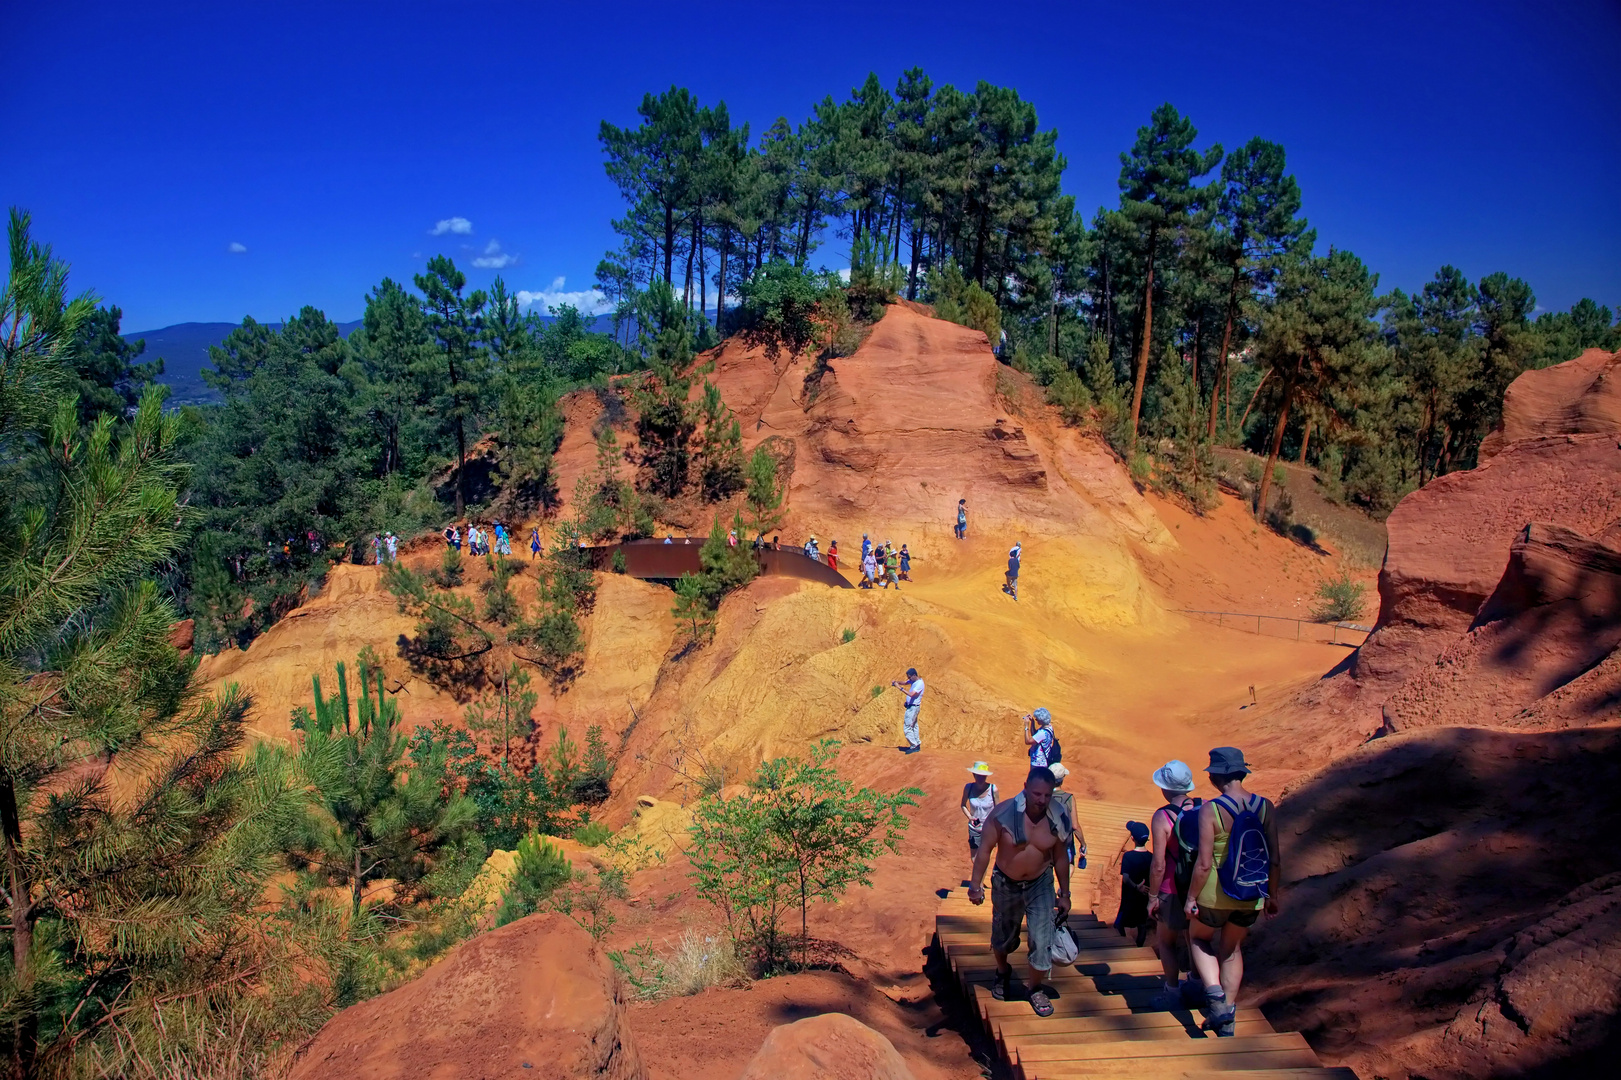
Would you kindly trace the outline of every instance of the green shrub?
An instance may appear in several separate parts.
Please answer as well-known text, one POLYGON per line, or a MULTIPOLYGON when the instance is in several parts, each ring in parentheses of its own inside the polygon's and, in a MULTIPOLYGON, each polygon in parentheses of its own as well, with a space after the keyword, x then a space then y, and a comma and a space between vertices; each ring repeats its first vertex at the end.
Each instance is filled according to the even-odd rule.
POLYGON ((842 643, 847 644, 853 641, 856 636, 856 632, 850 628, 845 628, 842 633, 841 638, 842 643))
POLYGON ((745 793, 729 799, 709 798, 695 808, 689 861, 697 895, 716 906, 726 920, 732 939, 750 953, 763 973, 780 967, 789 960, 793 936, 806 944, 807 912, 810 902, 836 900, 853 884, 871 886, 872 864, 884 850, 895 851, 909 823, 901 810, 916 805, 923 792, 913 787, 891 793, 856 787, 840 776, 834 765, 838 743, 828 739, 813 746, 809 759, 779 758, 762 763, 745 793), (784 934, 783 925, 798 907, 801 925, 799 935, 784 934))
POLYGON ((1140 487, 1145 487, 1149 485, 1153 477, 1153 465, 1152 460, 1146 452, 1138 451, 1130 460, 1128 467, 1130 478, 1140 487))
POLYGON ((447 545, 444 549, 439 567, 429 572, 429 577, 435 585, 445 589, 451 589, 461 585, 463 578, 464 566, 461 554, 456 548, 447 545))
POLYGON ((614 573, 622 575, 626 573, 627 567, 623 549, 615 551, 611 563, 611 568, 614 573))
POLYGON ((574 830, 573 839, 585 847, 596 847, 608 841, 613 835, 613 831, 599 821, 588 821, 574 830))
POLYGON ((876 685, 872 687, 871 696, 874 699, 878 698, 883 693, 883 688, 876 685))
POLYGON ((1047 388, 1047 401, 1056 407, 1067 424, 1077 427, 1086 421, 1093 404, 1092 394, 1084 381, 1073 371, 1066 369, 1056 374, 1047 388))
POLYGON ((1272 482, 1274 486, 1281 487, 1285 485, 1287 478, 1287 472, 1285 468, 1282 464, 1275 464, 1273 469, 1272 478, 1272 482))
POLYGON ((1246 457, 1243 462, 1242 469, 1243 476, 1251 485, 1259 484, 1263 473, 1263 464, 1259 459, 1252 457, 1246 457))
POLYGON ((1344 622, 1361 618, 1366 608, 1366 585, 1352 579, 1348 570, 1342 568, 1336 577, 1324 579, 1319 585, 1317 591, 1318 604, 1313 609, 1313 617, 1322 622, 1344 622))
POLYGON ((561 887, 569 883, 573 877, 572 868, 563 853, 538 834, 532 834, 520 841, 517 848, 513 877, 505 893, 496 918, 496 926, 503 926, 533 913, 561 887))

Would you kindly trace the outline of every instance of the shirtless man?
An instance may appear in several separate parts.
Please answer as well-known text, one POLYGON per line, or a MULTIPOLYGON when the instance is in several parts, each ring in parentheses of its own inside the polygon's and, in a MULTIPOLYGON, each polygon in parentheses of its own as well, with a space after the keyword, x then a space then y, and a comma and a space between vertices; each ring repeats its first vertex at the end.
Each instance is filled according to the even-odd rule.
POLYGON ((973 863, 968 898, 975 906, 984 903, 983 876, 995 851, 995 870, 992 877, 992 948, 997 962, 997 978, 992 991, 994 998, 1006 1001, 1011 995, 1012 969, 1007 956, 1018 944, 1022 924, 1028 922, 1028 998, 1037 1016, 1050 1017, 1054 1010, 1044 984, 1052 965, 1050 952, 1057 920, 1068 916, 1070 908, 1070 865, 1065 853, 1072 833, 1079 844, 1084 842, 1066 812, 1052 800, 1055 776, 1044 766, 1031 768, 1021 795, 998 805, 984 825, 982 842, 973 863), (1054 867, 1057 878, 1056 898, 1054 892, 1054 867))

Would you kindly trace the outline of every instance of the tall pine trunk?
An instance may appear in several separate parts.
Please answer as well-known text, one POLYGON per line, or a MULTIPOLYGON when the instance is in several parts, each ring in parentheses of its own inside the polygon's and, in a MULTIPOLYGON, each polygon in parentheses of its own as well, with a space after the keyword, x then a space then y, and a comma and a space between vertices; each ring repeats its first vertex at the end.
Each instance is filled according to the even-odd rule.
POLYGON ((664 210, 664 280, 673 285, 673 249, 676 228, 674 218, 674 208, 672 204, 666 204, 664 210))
POLYGON ((1302 358, 1297 358, 1297 362, 1287 378, 1283 390, 1280 411, 1274 431, 1269 455, 1263 471, 1256 509, 1256 520, 1264 520, 1268 496, 1272 480, 1272 473, 1279 455, 1294 391, 1296 387, 1302 362, 1302 358))
POLYGON ((1312 422, 1309 416, 1305 421, 1301 446, 1298 463, 1303 466, 1307 464, 1307 455, 1312 429, 1312 422))
POLYGON ((726 290, 726 274, 729 249, 730 231, 729 225, 723 225, 722 229, 717 296, 716 328, 719 333, 724 333, 723 323, 724 301, 726 290))
POLYGON ((19 1080, 32 1076, 37 1048, 39 1019, 37 1008, 27 1004, 35 979, 32 957, 34 918, 32 903, 32 883, 22 849, 19 809, 14 781, 9 772, 0 772, 0 829, 3 833, 6 849, 6 884, 10 897, 9 912, 13 951, 14 979, 24 1005, 24 1012, 14 1020, 12 1027, 11 1072, 19 1080))
POLYGON ((698 237, 699 215, 695 212, 693 216, 693 227, 686 259, 685 278, 683 297, 683 304, 689 315, 691 307, 694 260, 698 245, 698 237))
POLYGON ((1235 313, 1239 274, 1238 263, 1234 263, 1217 372, 1212 390, 1207 435, 1213 442, 1216 432, 1220 391, 1225 380, 1228 389, 1227 416, 1229 427, 1231 422, 1230 379, 1228 372, 1228 357, 1231 344, 1231 334, 1235 313))
POLYGON ((914 217, 911 223, 910 236, 910 263, 907 288, 907 300, 916 300, 916 292, 917 274, 919 263, 920 221, 914 217))
POLYGON ((1240 419, 1237 430, 1241 432, 1244 425, 1271 373, 1272 369, 1268 368, 1262 375, 1240 419))
POLYGON ((456 514, 459 519, 463 514, 465 506, 465 465, 466 455, 465 432, 459 390, 459 382, 453 357, 447 356, 447 364, 451 389, 451 399, 456 412, 456 439, 458 458, 457 476, 455 490, 456 514))
POLYGON ((1153 313, 1152 298, 1154 279, 1157 236, 1157 225, 1151 226, 1148 248, 1147 277, 1144 295, 1144 321, 1135 377, 1131 414, 1131 424, 1128 457, 1134 455, 1137 443, 1141 406, 1151 345, 1152 317, 1153 313))

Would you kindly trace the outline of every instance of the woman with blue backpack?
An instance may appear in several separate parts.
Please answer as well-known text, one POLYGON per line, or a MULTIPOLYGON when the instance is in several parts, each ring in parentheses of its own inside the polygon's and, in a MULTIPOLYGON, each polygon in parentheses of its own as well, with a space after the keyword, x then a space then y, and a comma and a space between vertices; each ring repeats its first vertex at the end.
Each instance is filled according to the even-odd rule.
POLYGON ((1191 962, 1206 991, 1205 1028, 1224 1038, 1234 1035, 1238 993, 1243 973, 1242 942, 1262 910, 1276 915, 1281 889, 1281 871, 1274 808, 1269 800, 1246 791, 1242 783, 1251 770, 1238 748, 1219 747, 1210 751, 1209 780, 1220 794, 1199 809, 1199 846, 1184 904, 1190 930, 1191 962))

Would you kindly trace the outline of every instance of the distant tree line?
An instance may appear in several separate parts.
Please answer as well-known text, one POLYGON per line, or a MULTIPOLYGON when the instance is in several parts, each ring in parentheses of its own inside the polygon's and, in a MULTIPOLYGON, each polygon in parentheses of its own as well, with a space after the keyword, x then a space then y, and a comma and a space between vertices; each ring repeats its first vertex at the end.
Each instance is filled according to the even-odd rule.
POLYGON ((1585 298, 1567 312, 1538 312, 1530 286, 1501 272, 1471 283, 1449 266, 1414 296, 1378 293, 1378 277, 1342 248, 1320 254, 1282 145, 1256 137, 1229 154, 1220 144, 1199 148, 1195 125, 1168 103, 1155 110, 1121 160, 1119 205, 1099 208, 1088 223, 1060 188, 1065 161, 1017 91, 980 82, 970 94, 932 81, 914 67, 887 90, 873 74, 843 102, 824 97, 798 125, 780 117, 754 142, 747 124, 733 126, 725 102, 705 106, 682 87, 643 97, 634 127, 600 126, 607 173, 625 198, 626 214, 613 224, 622 241, 598 266, 598 285, 627 312, 653 282, 667 282, 688 306, 714 315, 720 333, 759 331, 759 297, 769 318, 788 310, 821 245, 841 241, 823 259, 841 267, 876 261, 897 293, 934 302, 941 315, 1010 339, 1009 358, 1043 383, 1069 418, 1101 426, 1140 477, 1203 497, 1210 489, 1210 448, 1229 444, 1315 464, 1330 494, 1381 512, 1429 477, 1473 464, 1480 439, 1496 421, 1503 388, 1519 371, 1572 358, 1586 346, 1621 347, 1621 330, 1609 309, 1585 298))

